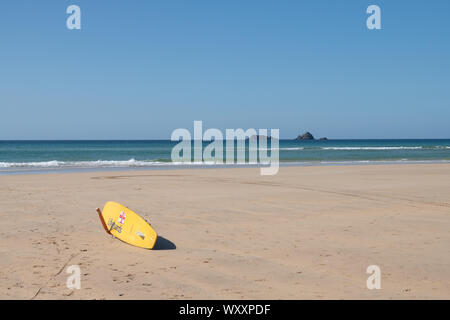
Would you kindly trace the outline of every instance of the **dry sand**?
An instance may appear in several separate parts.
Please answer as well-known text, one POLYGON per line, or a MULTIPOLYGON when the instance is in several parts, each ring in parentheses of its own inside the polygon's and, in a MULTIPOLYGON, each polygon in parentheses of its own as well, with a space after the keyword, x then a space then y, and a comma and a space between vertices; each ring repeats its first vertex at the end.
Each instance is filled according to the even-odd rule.
POLYGON ((416 165, 341 166, 331 167, 283 167, 277 176, 260 176, 258 169, 219 169, 77 173, 0 176, 0 299, 7 299, 233 299, 369 299, 450 298, 450 164, 416 165), (109 236, 103 230, 94 209, 111 200, 117 201, 146 217, 164 239, 158 244, 159 250, 146 250, 133 247, 109 236), (374 264, 381 268, 381 290, 366 289, 366 267, 374 264), (79 264, 81 271, 81 290, 71 290, 66 287, 66 267, 79 264))

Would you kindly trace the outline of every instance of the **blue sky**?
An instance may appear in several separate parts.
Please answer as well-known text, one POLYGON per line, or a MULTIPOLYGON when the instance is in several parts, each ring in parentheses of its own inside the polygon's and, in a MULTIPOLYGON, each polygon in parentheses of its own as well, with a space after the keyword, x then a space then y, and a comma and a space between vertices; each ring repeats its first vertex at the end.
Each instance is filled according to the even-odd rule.
POLYGON ((172 130, 182 127, 192 130, 193 120, 203 120, 205 128, 279 128, 281 138, 293 138, 307 129, 318 136, 333 138, 450 138, 450 1, 366 1, 358 0, 335 1, 265 0, 167 1, 92 1, 74 0, 36 1, 8 0, 0 4, 0 139, 169 139, 172 130), (80 6, 82 14, 82 30, 66 29, 66 8, 73 3, 80 6), (367 30, 366 25, 366 9, 371 3, 381 7, 382 30, 367 30))

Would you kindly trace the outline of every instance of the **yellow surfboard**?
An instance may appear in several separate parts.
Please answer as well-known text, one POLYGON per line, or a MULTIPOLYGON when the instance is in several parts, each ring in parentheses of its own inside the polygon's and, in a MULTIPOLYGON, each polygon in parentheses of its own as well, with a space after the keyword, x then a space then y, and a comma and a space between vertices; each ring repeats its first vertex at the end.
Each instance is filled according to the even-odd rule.
POLYGON ((104 207, 103 211, 97 210, 99 217, 106 232, 129 244, 139 247, 149 249, 153 248, 157 238, 157 234, 147 221, 131 210, 121 204, 114 202, 107 202, 104 207))

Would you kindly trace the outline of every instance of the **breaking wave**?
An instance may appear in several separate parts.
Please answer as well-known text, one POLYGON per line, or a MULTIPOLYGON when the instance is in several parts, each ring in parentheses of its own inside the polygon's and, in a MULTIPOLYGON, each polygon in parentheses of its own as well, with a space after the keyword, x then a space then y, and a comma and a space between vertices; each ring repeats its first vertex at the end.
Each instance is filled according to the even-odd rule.
MULTIPOLYGON (((44 162, 0 162, 0 169, 16 168, 31 169, 42 169, 46 168, 50 169, 55 168, 65 168, 69 169, 74 168, 126 168, 141 167, 164 166, 173 166, 182 165, 186 166, 207 165, 226 165, 222 162, 213 161, 193 162, 173 162, 169 160, 164 160, 160 161, 156 160, 141 160, 129 159, 131 160, 119 161, 110 161, 106 160, 90 161, 58 161, 56 160, 44 162)), ((230 165, 251 165, 264 164, 264 162, 259 163, 246 161, 248 162, 235 162, 230 165)))
POLYGON ((134 159, 122 161, 107 160, 87 161, 59 161, 55 160, 44 162, 0 162, 0 168, 80 168, 87 167, 85 168, 108 167, 138 167, 155 165, 162 164, 170 164, 170 162, 156 161, 152 160, 148 160, 138 161, 134 159))
POLYGON ((387 146, 379 147, 366 147, 362 146, 364 147, 323 147, 320 149, 325 150, 414 150, 423 149, 423 147, 421 146, 395 146, 391 147, 387 146))

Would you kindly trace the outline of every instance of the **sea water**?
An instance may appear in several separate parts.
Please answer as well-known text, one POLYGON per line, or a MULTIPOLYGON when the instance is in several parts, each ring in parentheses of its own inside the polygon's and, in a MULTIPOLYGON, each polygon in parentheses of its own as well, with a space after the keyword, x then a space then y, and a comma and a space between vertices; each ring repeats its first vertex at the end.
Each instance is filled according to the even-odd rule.
MULTIPOLYGON (((172 148, 178 143, 168 140, 138 140, 134 141, 0 141, 0 174, 31 171, 36 172, 53 170, 102 170, 112 168, 130 169, 137 168, 146 168, 197 167, 220 166, 217 162, 206 159, 204 163, 187 162, 181 163, 171 161, 172 148)), ((270 148, 268 152, 278 151, 280 165, 325 165, 369 163, 385 163, 450 162, 450 139, 440 140, 410 140, 306 140, 302 141, 290 140, 280 140, 278 149, 270 148)), ((244 163, 239 163, 235 165, 243 167, 244 163)), ((245 146, 248 153, 248 141, 245 146)), ((204 142, 203 147, 210 143, 204 142)))

